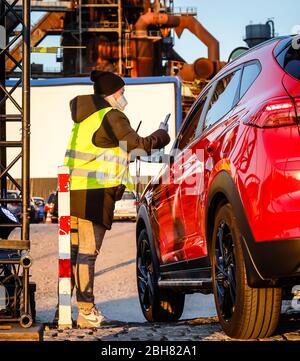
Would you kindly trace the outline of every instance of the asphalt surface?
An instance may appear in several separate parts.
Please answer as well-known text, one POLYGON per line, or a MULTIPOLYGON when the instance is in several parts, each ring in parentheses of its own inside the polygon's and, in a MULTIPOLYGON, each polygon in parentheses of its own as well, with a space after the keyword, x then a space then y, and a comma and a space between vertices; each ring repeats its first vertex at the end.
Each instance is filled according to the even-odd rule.
MULTIPOLYGON (((95 295, 97 306, 108 319, 113 320, 108 324, 95 331, 73 329, 60 332, 53 327, 52 322, 57 301, 57 259, 58 251, 57 224, 47 225, 41 224, 31 225, 31 254, 33 258, 33 265, 31 269, 32 279, 37 285, 36 299, 37 309, 37 320, 45 324, 45 340, 79 339, 86 340, 135 340, 139 339, 146 340, 227 340, 228 338, 222 331, 218 323, 212 295, 203 295, 199 294, 187 295, 184 312, 180 321, 172 324, 150 324, 146 322, 140 308, 137 294, 135 270, 135 223, 130 222, 115 222, 111 231, 107 232, 96 264, 95 295)), ((300 314, 292 315, 285 314, 276 335, 272 339, 278 340, 293 339, 300 339, 300 314)), ((73 300, 73 317, 76 321, 77 313, 76 300, 73 300)), ((17 230, 10 237, 11 239, 17 237, 17 230)))

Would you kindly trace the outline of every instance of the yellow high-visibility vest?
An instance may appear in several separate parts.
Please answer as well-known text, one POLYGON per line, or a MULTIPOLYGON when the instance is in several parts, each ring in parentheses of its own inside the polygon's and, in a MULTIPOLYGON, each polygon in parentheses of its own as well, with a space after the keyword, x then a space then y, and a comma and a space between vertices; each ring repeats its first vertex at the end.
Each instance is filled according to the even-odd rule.
POLYGON ((70 170, 70 190, 76 190, 95 189, 112 187, 124 184, 130 190, 134 190, 134 184, 129 172, 129 155, 123 147, 103 148, 95 146, 92 140, 94 134, 101 124, 105 116, 112 108, 108 107, 97 111, 79 123, 74 124, 70 138, 65 156, 64 164, 68 166, 70 170))

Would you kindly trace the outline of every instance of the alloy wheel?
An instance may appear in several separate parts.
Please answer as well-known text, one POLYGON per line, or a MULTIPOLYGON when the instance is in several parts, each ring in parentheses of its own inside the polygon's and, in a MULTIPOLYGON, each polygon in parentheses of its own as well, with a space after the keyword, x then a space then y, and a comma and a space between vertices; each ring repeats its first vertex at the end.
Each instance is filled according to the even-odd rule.
POLYGON ((145 311, 148 311, 153 304, 154 296, 154 271, 152 257, 150 247, 148 242, 145 238, 139 244, 137 258, 137 281, 141 303, 145 311))
POLYGON ((234 245, 229 225, 222 219, 218 227, 215 252, 215 280, 219 305, 223 319, 226 321, 230 320, 234 312, 236 300, 236 265, 234 253, 234 245))

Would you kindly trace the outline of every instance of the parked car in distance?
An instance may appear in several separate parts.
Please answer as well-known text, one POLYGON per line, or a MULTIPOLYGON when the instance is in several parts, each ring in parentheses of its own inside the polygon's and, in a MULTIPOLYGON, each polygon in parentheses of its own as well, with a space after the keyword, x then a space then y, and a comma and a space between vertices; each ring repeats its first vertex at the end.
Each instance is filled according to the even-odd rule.
POLYGON ((37 218, 36 216, 37 222, 42 222, 44 218, 44 212, 45 202, 44 198, 40 197, 33 196, 32 199, 34 204, 37 208, 37 218))
POLYGON ((58 221, 58 193, 56 192, 51 192, 48 197, 47 201, 44 207, 44 221, 46 220, 48 211, 49 211, 51 216, 51 220, 53 223, 57 223, 58 221))
MULTIPOLYGON (((31 223, 35 223, 39 222, 39 210, 32 197, 30 199, 29 219, 31 223)), ((7 204, 7 208, 10 212, 16 216, 19 221, 21 221, 22 215, 22 206, 20 202, 15 202, 17 203, 9 203, 7 204)), ((16 190, 8 190, 7 193, 7 198, 12 199, 20 199, 21 195, 20 191, 16 190)))
MULTIPOLYGON (((7 204, 7 208, 12 214, 16 216, 19 221, 20 221, 22 212, 22 207, 20 202, 15 202, 17 203, 9 203, 7 204)), ((20 191, 16 190, 8 190, 7 193, 7 198, 10 199, 20 199, 20 191)))
POLYGON ((38 223, 39 221, 38 217, 39 213, 39 210, 33 199, 34 198, 30 198, 30 206, 29 215, 30 223, 38 223))
POLYGON ((120 200, 115 203, 114 216, 114 220, 128 219, 135 220, 136 218, 136 197, 134 192, 129 191, 125 190, 121 200, 120 200))
POLYGON ((182 315, 186 294, 196 292, 213 293, 219 321, 226 334, 233 338, 252 339, 267 337, 274 333, 280 317, 282 298, 291 296, 293 286, 300 284, 300 129, 300 48, 294 37, 287 36, 272 39, 251 49, 225 66, 202 91, 185 118, 165 165, 146 187, 139 202, 136 226, 137 250, 137 281, 140 304, 145 318, 149 321, 177 321, 182 315))

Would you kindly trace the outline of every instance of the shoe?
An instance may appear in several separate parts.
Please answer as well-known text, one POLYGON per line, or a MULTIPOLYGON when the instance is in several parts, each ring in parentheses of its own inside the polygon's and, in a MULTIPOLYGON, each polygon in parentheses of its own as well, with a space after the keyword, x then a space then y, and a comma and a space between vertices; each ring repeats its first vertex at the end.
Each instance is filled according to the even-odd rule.
POLYGON ((102 314, 102 313, 98 311, 96 307, 93 307, 93 308, 90 313, 86 313, 82 311, 79 312, 77 320, 77 327, 80 328, 95 328, 99 327, 105 323, 110 321, 102 314))

